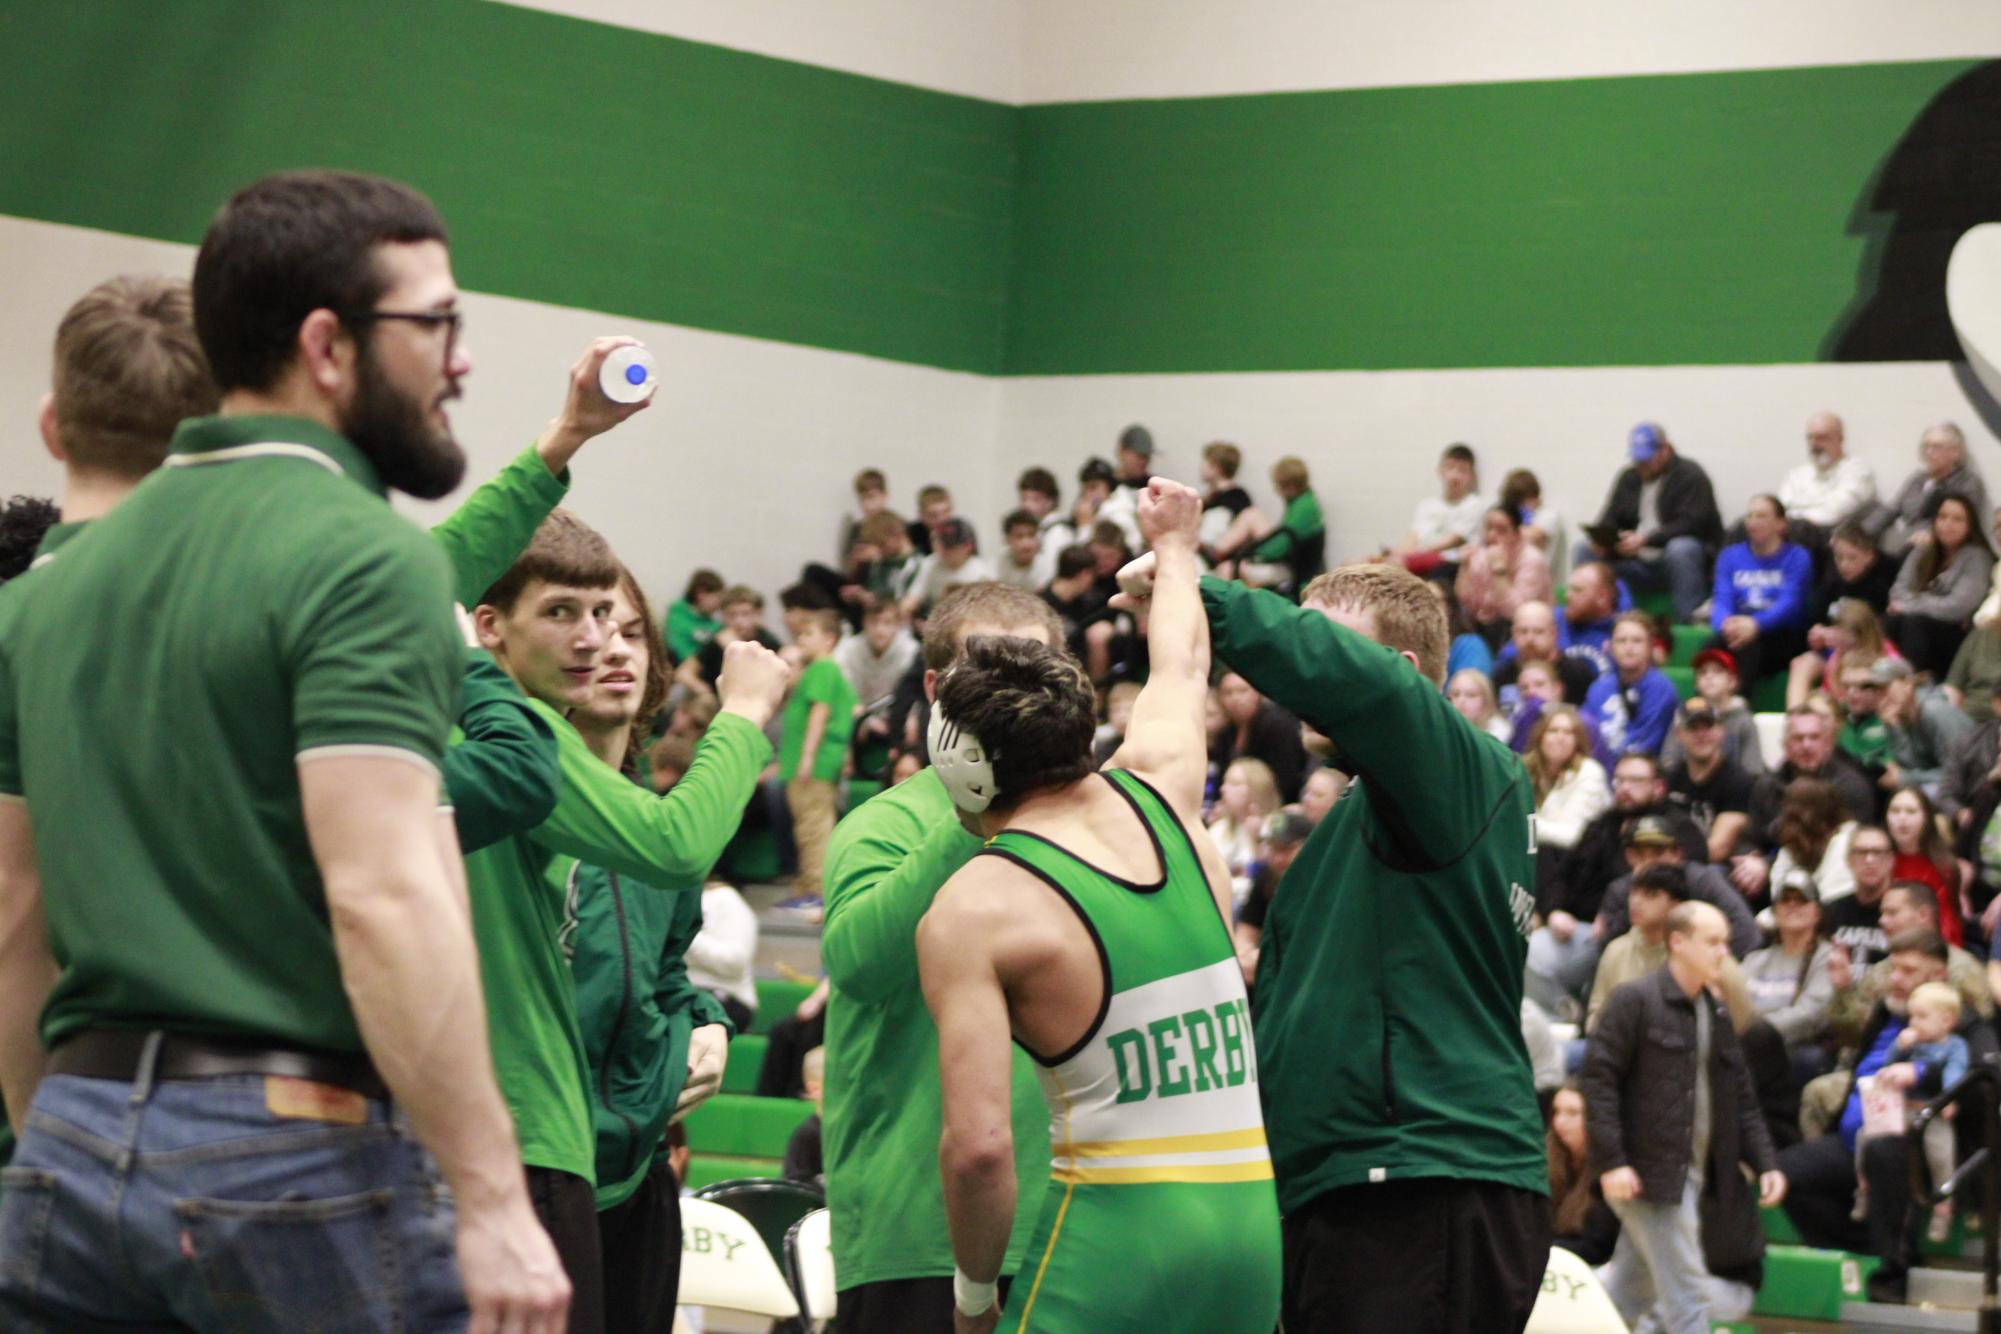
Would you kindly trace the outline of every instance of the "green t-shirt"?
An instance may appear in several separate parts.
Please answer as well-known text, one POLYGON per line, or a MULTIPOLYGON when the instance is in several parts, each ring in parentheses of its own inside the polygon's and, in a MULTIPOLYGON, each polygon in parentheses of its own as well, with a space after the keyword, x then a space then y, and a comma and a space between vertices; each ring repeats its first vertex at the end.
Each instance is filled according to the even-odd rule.
POLYGON ((157 1027, 346 1053, 363 1049, 334 949, 325 895, 306 835, 296 769, 302 759, 353 752, 395 756, 436 772, 455 713, 463 652, 451 615, 447 564, 424 533, 390 510, 372 464, 344 438, 310 420, 230 416, 184 422, 164 466, 40 571, 0 645, 0 793, 26 796, 33 809, 50 944, 61 971, 40 1022, 49 1047, 84 1027, 157 1027))
POLYGON ((805 763, 808 776, 823 781, 838 782, 852 736, 857 695, 836 662, 829 656, 807 665, 795 686, 784 710, 779 758, 781 778, 790 782, 805 763), (802 756, 809 713, 815 703, 825 703, 830 711, 823 736, 816 753, 810 758, 802 756))
POLYGON ((1881 768, 1890 757, 1891 739, 1887 725, 1880 716, 1871 714, 1865 718, 1851 718, 1843 723, 1837 741, 1839 748, 1865 768, 1881 768))
POLYGON ((1298 544, 1310 541, 1324 532, 1324 520, 1314 491, 1305 490, 1288 502, 1278 529, 1261 542, 1248 554, 1247 559, 1263 562, 1274 562, 1289 559, 1298 544))
MULTIPOLYGON (((587 1086, 589 1079, 563 935, 566 913, 562 890, 545 878, 551 855, 522 833, 468 855, 465 861, 496 1078, 514 1121, 524 1164, 573 1174, 595 1183, 595 1148, 587 1086)), ((529 703, 552 729, 571 731, 569 724, 537 701, 529 703)))
POLYGON ((1329 1189, 1387 1180, 1456 1177, 1547 1193, 1542 1124, 1520 1022, 1527 937, 1534 906, 1533 798, 1526 772, 1506 746, 1462 720, 1439 691, 1394 651, 1280 596, 1205 577, 1201 586, 1217 658, 1331 740, 1356 777, 1353 787, 1311 834, 1291 865, 1266 921, 1252 1008, 1262 1095, 1282 1214, 1291 1215, 1329 1189))
MULTIPOLYGON (((962 828, 939 778, 929 768, 869 800, 837 825, 828 851, 822 957, 831 986, 826 1012, 823 1150, 836 1272, 843 1290, 863 1283, 951 1275, 954 1263, 943 1203, 938 1151, 942 1123, 937 1035, 921 992, 916 944, 917 925, 946 881, 980 849, 981 843, 962 828)), ((1015 1218, 1002 1273, 1016 1272, 1038 1216, 1049 1177, 1049 1121, 1030 1058, 1017 1047, 1012 1054, 1012 1120, 1017 1182, 1015 1218)))
POLYGON ((669 607, 664 628, 665 645, 677 663, 696 655, 714 636, 721 627, 721 621, 704 614, 686 600, 678 600, 669 607))

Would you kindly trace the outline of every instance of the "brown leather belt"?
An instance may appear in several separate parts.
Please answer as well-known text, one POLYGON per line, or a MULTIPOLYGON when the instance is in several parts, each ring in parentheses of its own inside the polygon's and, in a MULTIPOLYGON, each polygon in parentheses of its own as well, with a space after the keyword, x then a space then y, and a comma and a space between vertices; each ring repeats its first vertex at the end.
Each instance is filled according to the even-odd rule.
MULTIPOLYGON (((247 1074, 287 1077, 336 1086, 375 1099, 387 1099, 388 1090, 366 1055, 343 1055, 284 1048, 267 1048, 225 1040, 168 1033, 161 1040, 153 1073, 156 1080, 188 1080, 247 1074)), ((49 1073, 132 1082, 137 1079, 151 1032, 141 1030, 92 1029, 81 1032, 51 1051, 49 1073)))

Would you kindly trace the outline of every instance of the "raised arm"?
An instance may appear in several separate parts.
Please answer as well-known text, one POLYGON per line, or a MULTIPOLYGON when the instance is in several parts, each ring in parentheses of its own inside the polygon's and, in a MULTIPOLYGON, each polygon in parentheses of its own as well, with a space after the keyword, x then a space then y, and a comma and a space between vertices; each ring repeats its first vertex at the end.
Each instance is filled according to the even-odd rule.
POLYGON ((1518 765, 1489 752, 1475 730, 1459 721, 1437 686, 1397 652, 1311 608, 1297 607, 1276 594, 1204 577, 1200 585, 1216 654, 1261 692, 1332 740, 1346 764, 1372 783, 1371 801, 1389 800, 1415 846, 1436 862, 1448 861, 1462 852, 1466 820, 1457 804, 1494 790, 1488 779, 1506 776, 1528 782, 1518 765))
POLYGON ((990 1285, 998 1281, 1013 1221, 1017 1192, 1012 1131, 1011 1036, 1006 1000, 991 948, 992 915, 974 900, 976 873, 970 867, 943 891, 918 930, 918 948, 923 991, 938 1034, 942 1111, 939 1157, 948 1224, 958 1273, 973 1285, 990 1285))
POLYGON ((526 548, 536 529, 568 492, 568 464, 585 443, 650 406, 651 397, 636 404, 617 404, 606 398, 597 384, 598 371, 612 350, 638 341, 627 337, 598 337, 569 370, 564 408, 544 429, 537 441, 513 460, 501 473, 477 489, 432 532, 452 562, 456 600, 471 608, 526 548))
POLYGON ((1210 662, 1208 626, 1199 595, 1198 547, 1202 500, 1192 488, 1156 477, 1138 499, 1138 522, 1156 560, 1148 614, 1149 675, 1134 705, 1125 739, 1109 763, 1144 776, 1171 801, 1186 821, 1199 815, 1207 762, 1204 716, 1210 662))
POLYGON ((593 755, 571 726, 537 701, 534 707, 551 719, 555 731, 563 791, 553 813, 529 835, 537 845, 628 876, 661 891, 700 893, 703 881, 734 835, 771 749, 760 728, 738 715, 720 713, 698 745, 688 772, 669 792, 659 796, 632 783, 593 755))

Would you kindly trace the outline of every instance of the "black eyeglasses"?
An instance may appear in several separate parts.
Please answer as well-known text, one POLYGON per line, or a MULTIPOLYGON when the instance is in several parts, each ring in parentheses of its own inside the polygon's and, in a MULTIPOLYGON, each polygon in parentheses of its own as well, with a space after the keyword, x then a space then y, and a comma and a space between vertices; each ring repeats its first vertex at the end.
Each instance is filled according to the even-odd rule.
POLYGON ((463 325, 464 316, 462 311, 400 311, 374 309, 365 311, 349 312, 341 316, 344 323, 363 324, 391 320, 412 322, 433 330, 441 326, 447 329, 442 358, 449 365, 463 325))

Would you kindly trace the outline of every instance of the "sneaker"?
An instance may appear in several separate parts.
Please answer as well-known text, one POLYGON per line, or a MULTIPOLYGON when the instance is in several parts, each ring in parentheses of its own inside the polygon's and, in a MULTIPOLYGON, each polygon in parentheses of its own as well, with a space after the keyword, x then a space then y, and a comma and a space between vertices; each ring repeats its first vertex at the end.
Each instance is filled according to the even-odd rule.
POLYGON ((808 923, 819 924, 824 919, 824 906, 822 896, 816 894, 798 896, 781 902, 773 906, 773 911, 791 916, 808 923))

